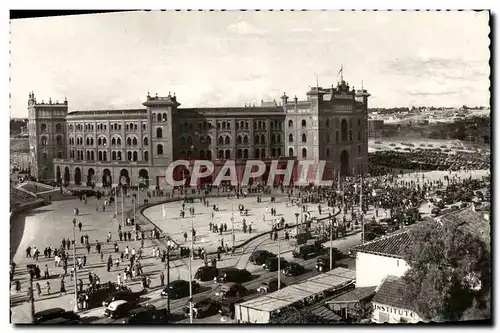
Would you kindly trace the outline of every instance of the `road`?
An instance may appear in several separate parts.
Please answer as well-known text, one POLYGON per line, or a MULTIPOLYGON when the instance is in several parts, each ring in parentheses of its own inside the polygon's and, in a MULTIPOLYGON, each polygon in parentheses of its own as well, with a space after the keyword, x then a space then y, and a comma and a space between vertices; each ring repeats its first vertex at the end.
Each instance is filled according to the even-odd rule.
MULTIPOLYGON (((252 241, 245 246, 240 255, 234 258, 236 261, 234 265, 239 268, 246 268, 253 274, 253 280, 243 284, 247 289, 255 291, 261 284, 277 276, 278 272, 267 272, 260 266, 255 265, 249 262, 249 258, 252 252, 258 249, 262 249, 277 253, 277 242, 270 240, 269 236, 265 235, 252 241)), ((281 276, 281 279, 285 284, 290 285, 297 283, 320 273, 316 271, 315 267, 316 263, 316 258, 312 258, 307 260, 299 259, 294 259, 292 256, 293 247, 287 242, 282 241, 281 246, 283 250, 281 254, 287 261, 291 261, 299 263, 306 268, 306 273, 296 277, 281 276)), ((81 313, 82 321, 99 324, 110 323, 117 323, 121 321, 107 318, 103 318, 104 306, 81 313)), ((339 239, 333 240, 333 245, 345 254, 352 247, 360 243, 360 234, 355 234, 339 239)), ((143 300, 142 304, 151 304, 159 308, 166 308, 167 304, 167 299, 160 296, 161 288, 148 294, 146 299, 143 300)), ((195 295, 195 299, 203 295, 213 295, 220 285, 211 280, 207 282, 201 282, 201 292, 195 295)), ((171 301, 171 313, 181 313, 188 300, 188 297, 171 301)), ((217 323, 221 321, 221 317, 218 315, 200 319, 193 319, 193 323, 217 323)), ((350 269, 355 269, 355 260, 350 258, 341 260, 341 263, 347 264, 350 269)), ((193 272, 202 263, 198 260, 193 260, 193 272)), ((189 322, 188 318, 180 322, 189 322)), ((325 244, 327 248, 330 244, 325 244)))

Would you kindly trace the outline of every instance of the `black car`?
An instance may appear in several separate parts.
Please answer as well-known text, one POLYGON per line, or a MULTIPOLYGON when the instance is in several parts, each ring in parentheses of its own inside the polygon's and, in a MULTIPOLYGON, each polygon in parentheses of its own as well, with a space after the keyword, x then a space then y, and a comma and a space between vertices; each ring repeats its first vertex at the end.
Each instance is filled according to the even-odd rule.
POLYGON ((129 311, 127 317, 123 319, 122 324, 149 324, 164 323, 168 322, 168 314, 166 309, 157 309, 154 305, 147 305, 136 308, 129 311))
MULTIPOLYGON (((162 296, 167 296, 173 299, 177 299, 190 296, 189 281, 181 280, 171 281, 167 287, 165 287, 161 293, 162 296)), ((192 281, 192 293, 194 294, 199 291, 200 285, 196 281, 192 281)))
POLYGON ((238 283, 230 282, 223 284, 215 294, 216 296, 220 298, 237 297, 244 297, 248 295, 249 293, 248 289, 242 285, 238 283))
POLYGON ((301 265, 297 263, 289 262, 282 271, 284 275, 289 276, 297 276, 302 274, 306 271, 304 267, 301 265))
MULTIPOLYGON (((274 258, 269 258, 263 266, 264 269, 271 272, 279 270, 278 269, 278 258, 276 257, 272 257, 274 258)), ((283 257, 280 257, 280 268, 286 266, 287 262, 283 257)))
MULTIPOLYGON (((273 292, 278 290, 278 278, 274 278, 269 281, 263 283, 257 288, 257 292, 261 294, 265 294, 273 292)), ((282 281, 280 281, 280 289, 286 287, 286 284, 282 281)))
MULTIPOLYGON (((316 269, 320 272, 325 272, 329 270, 330 268, 330 257, 328 256, 321 256, 317 258, 317 260, 316 269)), ((335 259, 333 262, 333 265, 335 265, 335 259)))
POLYGON ((216 278, 214 278, 215 281, 219 283, 234 282, 240 283, 249 281, 252 277, 251 273, 248 270, 244 269, 240 269, 232 267, 226 267, 218 270, 218 274, 216 278))
MULTIPOLYGON (((208 317, 213 315, 217 313, 218 309, 217 303, 207 296, 205 296, 197 300, 193 300, 192 308, 193 310, 193 318, 199 318, 208 317)), ((190 309, 190 305, 188 300, 184 308, 184 312, 189 318, 190 309)))
POLYGON ((319 247, 317 244, 304 244, 299 246, 292 252, 292 256, 295 258, 301 258, 305 260, 312 257, 316 256, 320 254, 322 250, 321 243, 319 247))
POLYGON ((216 268, 212 266, 202 266, 197 269, 197 270, 194 276, 194 278, 199 280, 202 281, 209 281, 214 279, 217 275, 217 268, 216 268))
POLYGON ((139 301, 139 294, 128 291, 116 291, 118 292, 114 292, 107 297, 102 303, 102 305, 106 307, 112 302, 118 300, 124 300, 133 303, 133 302, 138 303, 139 301))
POLYGON ((250 257, 249 260, 250 262, 255 264, 257 265, 261 265, 265 263, 267 259, 272 257, 276 257, 276 255, 266 250, 258 250, 254 252, 253 252, 250 257))

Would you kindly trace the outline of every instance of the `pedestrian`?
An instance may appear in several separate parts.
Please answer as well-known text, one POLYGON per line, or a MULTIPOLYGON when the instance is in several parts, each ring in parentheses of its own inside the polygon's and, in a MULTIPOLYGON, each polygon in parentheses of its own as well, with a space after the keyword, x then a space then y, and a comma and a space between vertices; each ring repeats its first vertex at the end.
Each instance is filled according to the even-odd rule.
POLYGON ((47 295, 50 295, 51 291, 51 286, 50 281, 46 281, 46 285, 47 295))
POLYGON ((163 288, 164 284, 164 279, 165 277, 163 271, 160 273, 159 279, 160 277, 160 286, 162 286, 163 288))
POLYGON ((38 297, 40 297, 41 293, 41 288, 39 282, 36 282, 35 286, 36 288, 38 297))
POLYGON ((67 294, 64 281, 61 281, 60 290, 60 297, 64 292, 65 296, 67 294))
POLYGON ((85 267, 86 266, 87 258, 85 254, 83 257, 83 267, 85 267))
POLYGON ((185 231, 183 235, 185 242, 187 242, 187 238, 188 236, 186 232, 185 231))
POLYGON ((78 284, 80 293, 81 292, 83 291, 83 280, 81 279, 79 279, 78 284))
POLYGON ((83 226, 81 221, 79 221, 78 226, 80 233, 82 230, 82 226, 83 226))

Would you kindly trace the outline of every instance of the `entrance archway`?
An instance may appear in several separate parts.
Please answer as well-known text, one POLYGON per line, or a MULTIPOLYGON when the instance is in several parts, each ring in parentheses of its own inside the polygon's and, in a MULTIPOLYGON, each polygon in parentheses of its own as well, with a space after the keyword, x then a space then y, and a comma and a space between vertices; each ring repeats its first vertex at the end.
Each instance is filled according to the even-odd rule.
POLYGON ((56 182, 59 184, 61 181, 61 173, 60 166, 57 166, 56 169, 56 182))
POLYGON ((91 186, 93 181, 93 177, 95 174, 95 172, 93 168, 89 168, 88 170, 87 177, 87 186, 91 186))
POLYGON ((68 167, 65 167, 64 176, 64 180, 65 184, 68 184, 70 181, 70 171, 68 167))
POLYGON ((139 183, 141 186, 145 186, 148 187, 149 185, 149 180, 148 171, 145 169, 141 169, 139 172, 139 183))
POLYGON ((103 187, 111 187, 112 183, 112 178, 111 173, 109 169, 104 169, 102 179, 103 187))
POLYGON ((349 176, 350 172, 349 167, 349 153, 345 150, 343 150, 340 155, 340 165, 341 163, 340 170, 341 176, 349 176))
POLYGON ((79 167, 78 166, 75 170, 74 179, 76 185, 81 185, 81 171, 79 167))
POLYGON ((122 169, 120 172, 120 180, 119 178, 120 184, 125 185, 130 185, 130 179, 129 174, 127 169, 122 169), (126 177, 126 182, 127 183, 123 184, 122 179, 122 177, 126 177))

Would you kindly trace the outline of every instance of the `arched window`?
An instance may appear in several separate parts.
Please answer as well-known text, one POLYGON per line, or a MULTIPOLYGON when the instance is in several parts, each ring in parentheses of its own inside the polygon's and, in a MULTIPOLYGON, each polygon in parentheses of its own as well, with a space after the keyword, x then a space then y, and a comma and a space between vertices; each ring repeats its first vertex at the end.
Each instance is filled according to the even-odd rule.
POLYGON ((239 122, 236 122, 235 125, 235 129, 238 130, 239 130, 239 122))
POLYGON ((277 148, 277 156, 280 157, 281 157, 281 148, 277 148))
POLYGON ((119 136, 117 139, 117 145, 121 145, 121 139, 119 136))
POLYGON ((348 137, 348 124, 346 120, 347 119, 342 119, 341 124, 341 141, 347 141, 348 137))
POLYGON ((281 143, 281 138, 280 134, 277 134, 276 137, 276 141, 277 143, 281 143))
POLYGON ((91 155, 91 160, 95 160, 95 154, 93 150, 92 149, 91 153, 90 157, 91 155))
POLYGON ((112 151, 112 160, 115 161, 116 159, 116 151, 112 151))
POLYGON ((157 138, 162 138, 162 130, 161 128, 157 128, 156 133, 157 138))
POLYGON ((218 140, 218 144, 220 145, 224 144, 224 140, 223 136, 219 136, 218 140))
MULTIPOLYGON (((240 159, 242 158, 243 154, 242 149, 238 149, 237 152, 237 158, 240 159)), ((235 124, 238 125, 238 122, 235 124)))
POLYGON ((114 146, 116 145, 116 138, 113 137, 111 141, 111 145, 114 146))
POLYGON ((128 151, 127 154, 128 161, 132 161, 132 152, 130 151, 128 151))
POLYGON ((221 126, 220 122, 217 122, 217 128, 219 131, 220 128, 220 124, 221 126))
POLYGON ((302 120, 301 125, 303 126, 301 127, 306 127, 306 120, 302 120))
POLYGON ((230 159, 231 157, 231 155, 230 150, 226 150, 225 153, 225 159, 230 159))
POLYGON ((134 151, 133 154, 133 161, 137 161, 138 159, 138 155, 137 151, 134 151))
POLYGON ((132 143, 135 147, 138 143, 138 142, 137 138, 134 137, 132 141, 132 143))
POLYGON ((103 160, 106 161, 107 161, 107 152, 105 151, 103 151, 103 160))
POLYGON ((289 140, 289 142, 293 142, 293 135, 294 134, 290 133, 288 138, 289 140))
POLYGON ((225 138, 225 144, 228 145, 230 144, 230 138, 231 137, 227 136, 225 138))
MULTIPOLYGON (((98 145, 101 145, 102 144, 102 140, 100 136, 97 141, 98 145)), ((78 138, 77 139, 78 141, 78 138)))
POLYGON ((149 138, 145 137, 144 136, 143 143, 144 146, 148 146, 148 139, 149 138))
POLYGON ((224 152, 223 150, 219 150, 218 153, 218 159, 224 159, 224 152))
POLYGON ((227 122, 227 129, 231 129, 231 122, 227 122))
POLYGON ((307 149, 306 148, 302 148, 302 158, 307 158, 307 149))
POLYGON ((62 128, 61 124, 57 123, 59 124, 56 124, 56 133, 60 133, 62 132, 62 128))
POLYGON ((222 129, 226 129, 226 122, 222 122, 222 129))
POLYGON ((158 155, 162 155, 163 153, 163 146, 160 144, 158 144, 157 147, 157 153, 158 155))
POLYGON ((262 144, 265 144, 266 143, 266 139, 264 135, 262 134, 260 139, 262 144))
POLYGON ((43 146, 47 146, 48 140, 46 136, 42 136, 41 139, 41 145, 43 146))
POLYGON ((266 156, 266 149, 262 148, 260 152, 260 157, 263 158, 266 156))
POLYGON ((255 135, 254 138, 254 144, 259 144, 259 135, 255 135))
POLYGON ((303 133, 302 136, 302 141, 303 143, 307 142, 307 137, 305 133, 303 133))
POLYGON ((254 158, 259 158, 260 156, 260 151, 257 147, 254 151, 254 158))
POLYGON ((90 151, 88 151, 86 152, 87 160, 90 160, 90 151))
POLYGON ((128 146, 132 145, 132 141, 131 137, 129 137, 126 139, 126 143, 128 146))
POLYGON ((157 121, 160 122, 162 118, 161 114, 159 112, 157 115, 157 121))
POLYGON ((206 140, 207 138, 207 144, 210 145, 212 144, 212 141, 211 136, 207 136, 206 140))
POLYGON ((144 160, 147 161, 148 161, 149 156, 149 152, 147 151, 145 151, 144 154, 144 160))
POLYGON ((276 157, 276 148, 272 148, 272 157, 276 157))
POLYGON ((167 113, 163 113, 162 115, 163 117, 163 121, 167 121, 167 113))
POLYGON ((117 153, 117 158, 120 162, 122 159, 122 153, 123 152, 119 151, 117 153))
POLYGON ((274 134, 272 134, 271 137, 271 143, 275 144, 274 143, 276 142, 276 138, 274 134))
POLYGON ((102 139, 102 141, 104 146, 106 146, 107 142, 107 140, 104 136, 102 139))
POLYGON ((41 124, 41 130, 42 134, 43 132, 47 132, 47 125, 45 124, 41 124))
MULTIPOLYGON (((237 137, 236 143, 238 144, 242 144, 242 138, 239 134, 237 137)), ((236 124, 238 124, 237 122, 236 124)))
POLYGON ((103 160, 102 151, 99 151, 98 154, 98 160, 101 161, 103 160))
POLYGON ((245 135, 243 138, 243 142, 244 144, 248 144, 248 136, 245 135))

